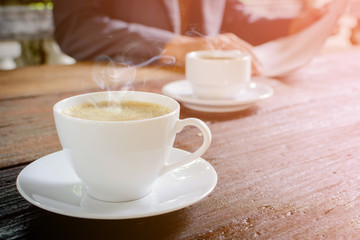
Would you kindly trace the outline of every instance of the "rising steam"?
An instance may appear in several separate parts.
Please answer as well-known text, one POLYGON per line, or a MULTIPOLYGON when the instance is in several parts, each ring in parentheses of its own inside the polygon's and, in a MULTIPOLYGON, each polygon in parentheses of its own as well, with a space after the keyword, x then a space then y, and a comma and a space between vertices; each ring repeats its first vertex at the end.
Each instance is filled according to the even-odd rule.
POLYGON ((148 66, 149 65, 156 61, 161 62, 157 67, 164 65, 173 65, 175 62, 175 58, 171 56, 163 55, 155 56, 148 60, 137 64, 127 61, 122 62, 116 61, 108 56, 102 55, 97 58, 93 67, 92 72, 93 79, 100 89, 105 91, 126 90, 135 90, 134 84, 136 77, 136 73, 137 69, 148 66))

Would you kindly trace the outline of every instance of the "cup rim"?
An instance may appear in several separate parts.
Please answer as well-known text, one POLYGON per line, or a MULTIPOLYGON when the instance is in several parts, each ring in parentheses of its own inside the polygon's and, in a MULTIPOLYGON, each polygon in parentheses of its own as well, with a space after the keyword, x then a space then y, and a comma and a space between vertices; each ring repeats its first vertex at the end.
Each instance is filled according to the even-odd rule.
MULTIPOLYGON (((175 100, 167 96, 161 94, 149 92, 141 91, 123 91, 103 91, 87 93, 76 95, 62 99, 55 103, 53 107, 53 113, 58 116, 64 119, 72 121, 85 123, 92 124, 131 124, 144 122, 155 121, 159 119, 168 117, 179 112, 180 110, 180 104, 175 100), (79 98, 84 98, 88 96, 95 95, 109 94, 110 93, 138 94, 152 96, 166 99, 171 102, 176 106, 171 112, 160 116, 149 118, 136 120, 116 121, 97 120, 83 119, 69 116, 62 113, 62 110, 66 109, 66 107, 61 107, 61 105, 79 98)), ((162 105, 161 103, 153 102, 154 103, 162 105)))
POLYGON ((216 58, 216 57, 213 59, 197 58, 200 57, 208 56, 212 57, 216 56, 220 58, 221 57, 232 57, 232 59, 228 59, 229 61, 238 60, 245 60, 250 59, 251 61, 251 55, 245 52, 243 52, 239 50, 201 50, 197 51, 193 51, 186 54, 187 59, 188 58, 192 58, 196 57, 197 60, 210 61, 218 60, 216 58))

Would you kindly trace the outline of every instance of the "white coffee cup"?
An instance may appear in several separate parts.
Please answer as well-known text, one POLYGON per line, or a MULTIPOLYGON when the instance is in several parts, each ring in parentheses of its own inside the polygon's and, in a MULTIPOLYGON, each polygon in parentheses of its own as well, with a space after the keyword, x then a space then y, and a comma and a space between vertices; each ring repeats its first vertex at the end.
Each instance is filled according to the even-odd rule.
POLYGON ((151 192, 154 183, 158 177, 170 171, 183 166, 200 157, 209 147, 211 140, 211 132, 205 123, 199 119, 191 118, 179 120, 180 106, 176 101, 163 95, 145 92, 127 91, 116 91, 112 92, 99 92, 75 96, 60 101, 54 105, 53 111, 58 134, 63 150, 72 163, 75 171, 86 187, 89 195, 96 199, 113 202, 129 201, 141 198, 151 192), (171 109, 170 113, 158 117, 129 121, 100 121, 81 119, 68 116, 63 113, 64 109, 87 102, 95 102, 108 100, 110 93, 112 99, 121 100, 143 101, 158 104, 171 109), (176 134, 186 126, 195 126, 201 130, 203 137, 203 143, 195 152, 190 154, 184 159, 180 160, 173 164, 166 163, 173 145, 176 134))
POLYGON ((186 55, 186 78, 190 83, 192 87, 194 96, 203 99, 234 99, 242 93, 248 85, 251 79, 251 57, 250 55, 237 50, 207 50, 203 51, 197 51, 191 52, 186 55))

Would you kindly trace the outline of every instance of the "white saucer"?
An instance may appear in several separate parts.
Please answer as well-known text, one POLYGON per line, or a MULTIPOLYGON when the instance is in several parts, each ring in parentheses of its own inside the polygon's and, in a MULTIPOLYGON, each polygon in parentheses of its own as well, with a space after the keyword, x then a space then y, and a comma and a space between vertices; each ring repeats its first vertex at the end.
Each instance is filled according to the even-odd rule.
POLYGON ((255 102, 271 97, 273 94, 273 89, 269 86, 265 84, 253 81, 249 85, 244 92, 240 94, 236 99, 222 100, 200 99, 193 96, 192 88, 189 81, 185 80, 181 80, 179 81, 173 82, 166 85, 162 88, 162 93, 179 101, 187 108, 199 111, 208 112, 230 112, 243 110, 252 106, 255 102))
MULTIPOLYGON (((30 164, 21 171, 17 179, 17 188, 21 195, 29 202, 39 207, 52 212, 69 216, 84 218, 99 219, 125 219, 152 216, 171 212, 188 206, 204 198, 215 188, 217 181, 217 175, 214 169, 208 162, 201 158, 183 167, 168 173, 158 179, 155 184, 152 192, 144 198, 130 202, 112 203, 96 200, 87 195, 82 183, 73 170, 63 151, 59 151, 46 156, 39 159, 30 164)), ((173 148, 169 162, 175 162, 190 153, 183 150, 173 148)))

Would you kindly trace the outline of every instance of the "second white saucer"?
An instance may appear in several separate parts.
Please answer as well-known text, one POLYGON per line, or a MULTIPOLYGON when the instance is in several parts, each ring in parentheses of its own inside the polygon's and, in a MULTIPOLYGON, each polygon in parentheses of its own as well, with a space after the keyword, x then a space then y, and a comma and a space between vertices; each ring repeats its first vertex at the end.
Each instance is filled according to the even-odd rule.
POLYGON ((179 81, 173 82, 166 85, 162 88, 162 93, 179 101, 187 108, 199 111, 208 112, 227 112, 238 111, 243 110, 252 106, 255 102, 271 97, 273 94, 273 89, 269 86, 265 84, 253 81, 248 86, 243 93, 239 95, 236 99, 217 100, 205 99, 200 99, 193 96, 193 91, 190 82, 186 80, 181 80, 179 81))
MULTIPOLYGON (((183 167, 172 171, 162 176, 156 181, 152 192, 145 197, 138 200, 126 202, 114 203, 95 200, 87 194, 85 188, 80 180, 75 173, 70 162, 67 159, 63 151, 59 151, 43 157, 30 164, 21 171, 17 179, 17 188, 21 195, 29 202, 39 207, 52 212, 64 215, 83 218, 100 219, 124 219, 144 217, 157 215, 177 210, 193 204, 207 196, 215 187, 217 182, 217 175, 213 167, 206 161, 200 158, 183 167)), ((169 162, 174 162, 191 153, 173 147, 169 162)))

